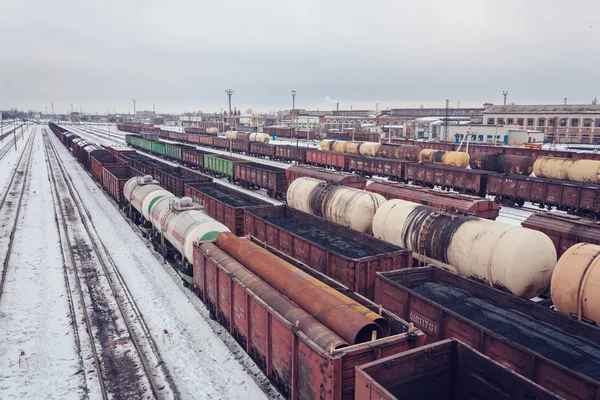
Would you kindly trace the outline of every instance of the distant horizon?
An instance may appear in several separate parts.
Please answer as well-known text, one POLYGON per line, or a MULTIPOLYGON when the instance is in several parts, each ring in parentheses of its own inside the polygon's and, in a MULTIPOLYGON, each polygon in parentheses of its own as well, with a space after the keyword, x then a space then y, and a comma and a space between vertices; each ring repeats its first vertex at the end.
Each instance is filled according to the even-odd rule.
MULTIPOLYGON (((200 112, 207 113, 220 113, 222 109, 227 112, 228 105, 210 108, 206 107, 166 107, 161 109, 160 103, 155 104, 156 114, 183 115, 183 109, 187 114, 200 112)), ((424 108, 445 108, 445 99, 441 100, 414 103, 406 101, 390 102, 378 102, 379 111, 400 108, 424 108)), ((131 102, 129 108, 121 102, 121 106, 92 108, 76 106, 73 107, 73 112, 80 112, 81 107, 84 114, 89 115, 93 114, 106 115, 107 107, 110 111, 110 115, 117 114, 133 114, 133 106, 131 102)), ((243 113, 250 108, 256 113, 265 114, 280 111, 286 111, 291 109, 291 103, 286 109, 283 105, 279 107, 273 106, 254 107, 250 105, 238 105, 233 101, 232 108, 236 108, 243 113)), ((336 103, 326 102, 313 104, 309 107, 304 107, 298 103, 298 95, 295 108, 310 111, 336 111, 336 103)), ((368 102, 350 102, 344 103, 340 102, 339 109, 349 111, 351 104, 353 110, 375 110, 376 103, 368 102)), ((529 100, 511 101, 509 96, 507 100, 507 106, 512 104, 519 105, 564 105, 564 100, 556 102, 529 100)), ((25 112, 31 110, 38 112, 45 113, 46 106, 50 116, 52 111, 50 104, 41 108, 8 105, 1 104, 0 110, 8 110, 13 107, 25 112)), ((465 102, 461 101, 459 108, 484 108, 482 104, 489 103, 496 105, 503 105, 503 99, 497 102, 489 101, 478 102, 474 101, 465 102)), ((66 107, 62 104, 54 102, 54 111, 55 115, 70 115, 70 103, 66 107)), ((142 103, 140 108, 140 102, 136 102, 136 112, 145 112, 152 111, 152 102, 148 108, 146 103, 142 103)), ((594 96, 587 100, 571 101, 567 100, 567 105, 590 105, 594 96)), ((457 108, 457 102, 450 99, 449 108, 457 108)))

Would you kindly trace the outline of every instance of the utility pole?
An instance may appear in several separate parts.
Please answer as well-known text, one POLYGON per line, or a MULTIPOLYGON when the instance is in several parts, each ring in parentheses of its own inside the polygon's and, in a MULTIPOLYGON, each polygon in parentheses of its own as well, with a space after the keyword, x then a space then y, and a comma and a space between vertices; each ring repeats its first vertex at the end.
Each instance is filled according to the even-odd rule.
POLYGON ((52 114, 52 118, 54 121, 54 105, 52 101, 51 103, 52 114))
POLYGON ((132 99, 133 105, 133 117, 135 120, 136 112, 136 100, 134 99, 132 99))
POLYGON ((502 93, 504 98, 503 103, 505 105, 506 105, 506 101, 508 93, 508 91, 503 91, 502 93))
POLYGON ((567 105, 567 97, 565 97, 564 100, 564 105, 567 105))
POLYGON ((448 140, 449 132, 449 99, 446 99, 445 115, 444 130, 444 141, 446 141, 448 140))
POLYGON ((49 115, 48 114, 47 110, 47 106, 45 106, 45 116, 49 115))
MULTIPOLYGON (((296 134, 297 142, 297 148, 299 145, 299 136, 297 132, 296 131, 294 123, 294 114, 292 114, 292 133, 295 134, 296 134)), ((292 101, 293 101, 292 105, 292 109, 291 112, 293 113, 295 109, 295 102, 296 90, 292 90, 291 92, 292 96, 292 101)))
POLYGON ((229 115, 231 119, 232 113, 232 98, 234 91, 233 89, 226 89, 225 92, 227 94, 228 98, 229 110, 229 115))
POLYGON ((73 110, 73 106, 74 105, 70 104, 71 110, 71 120, 72 118, 73 110))

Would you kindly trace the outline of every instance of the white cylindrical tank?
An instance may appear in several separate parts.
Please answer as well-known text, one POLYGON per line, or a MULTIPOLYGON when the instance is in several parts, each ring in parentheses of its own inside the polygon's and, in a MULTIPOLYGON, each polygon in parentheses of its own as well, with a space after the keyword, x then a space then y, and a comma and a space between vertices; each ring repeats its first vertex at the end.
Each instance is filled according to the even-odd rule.
POLYGON ((378 153, 381 146, 381 144, 380 143, 370 142, 365 142, 360 146, 359 151, 360 155, 373 157, 377 156, 378 153))
POLYGON ((211 128, 207 128, 206 131, 207 134, 217 134, 219 133, 219 129, 215 127, 209 127, 211 128))
POLYGON ((510 292, 517 296, 531 298, 542 292, 548 287, 557 258, 556 251, 551 239, 543 233, 528 229, 474 217, 453 215, 448 213, 440 212, 434 208, 401 200, 389 200, 379 208, 373 220, 373 233, 375 237, 410 250, 420 257, 438 266, 510 292))
POLYGON ((171 197, 174 195, 158 185, 159 181, 153 180, 150 175, 134 177, 127 181, 124 187, 123 191, 125 199, 147 220, 150 220, 150 209, 156 200, 163 197, 171 197))
POLYGON ((320 150, 325 151, 331 151, 332 149, 333 144, 335 141, 336 140, 323 139, 320 143, 320 150))
POLYGON ((290 207, 324 218, 328 220, 361 232, 371 233, 373 216, 381 204, 386 201, 384 197, 378 194, 344 186, 339 186, 311 178, 302 177, 295 180, 290 184, 287 193, 287 200, 290 207))
POLYGON ((228 228, 198 209, 189 197, 179 199, 175 197, 162 197, 155 202, 151 209, 150 220, 155 228, 164 235, 165 239, 169 241, 188 261, 193 264, 193 246, 194 242, 210 242, 216 240, 217 236, 223 232, 231 232, 228 228))
POLYGON ((312 214, 310 202, 312 197, 311 194, 320 186, 324 188, 327 182, 307 177, 295 179, 289 186, 286 195, 288 205, 289 207, 308 213, 312 214))
POLYGON ((225 137, 229 139, 237 139, 237 131, 229 131, 225 132, 225 137))
POLYGON ((558 311, 564 314, 574 316, 581 320, 588 320, 600 325, 600 246, 586 243, 578 243, 567 250, 561 257, 557 264, 552 277, 551 286, 551 294, 554 305, 558 311))
POLYGON ((254 133, 250 133, 249 137, 248 135, 248 140, 253 141, 257 140, 256 139, 256 137, 257 133, 253 132, 254 133))
POLYGON ((253 138, 249 139, 252 140, 263 143, 268 143, 270 139, 270 135, 266 133, 255 133, 257 134, 253 138))

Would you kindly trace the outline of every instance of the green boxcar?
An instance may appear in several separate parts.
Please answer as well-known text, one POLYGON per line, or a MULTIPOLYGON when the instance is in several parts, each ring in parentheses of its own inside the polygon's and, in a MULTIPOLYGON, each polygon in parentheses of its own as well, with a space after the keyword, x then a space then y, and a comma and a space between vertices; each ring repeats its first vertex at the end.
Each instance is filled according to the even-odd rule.
POLYGON ((176 144, 166 143, 165 142, 165 146, 166 156, 172 159, 178 160, 182 160, 181 148, 176 144))
POLYGON ((127 144, 131 146, 133 145, 133 142, 132 142, 134 138, 133 135, 125 135, 125 139, 126 143, 127 144))
POLYGON ((143 150, 150 152, 152 151, 152 141, 146 139, 140 138, 141 146, 143 150))
POLYGON ((204 169, 211 171, 218 176, 223 176, 227 177, 230 181, 234 181, 235 168, 235 164, 240 163, 247 163, 252 161, 245 160, 225 155, 210 155, 206 154, 204 157, 204 169))
POLYGON ((153 141, 151 145, 152 151, 154 153, 163 156, 165 156, 165 143, 157 141, 153 141))

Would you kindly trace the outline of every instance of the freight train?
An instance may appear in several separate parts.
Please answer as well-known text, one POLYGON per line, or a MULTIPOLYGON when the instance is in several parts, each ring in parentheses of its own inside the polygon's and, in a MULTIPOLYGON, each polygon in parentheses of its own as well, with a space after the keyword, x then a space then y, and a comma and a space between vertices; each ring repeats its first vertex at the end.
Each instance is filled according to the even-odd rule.
MULTIPOLYGON (((574 214, 597 218, 600 214, 600 186, 588 183, 529 176, 533 161, 539 157, 554 156, 576 160, 594 158, 588 153, 580 153, 538 150, 523 148, 484 146, 469 146, 469 163, 472 169, 418 162, 422 150, 421 146, 443 151, 454 151, 457 147, 452 144, 429 142, 410 142, 410 146, 395 144, 380 144, 377 157, 283 145, 274 145, 200 135, 190 135, 166 131, 160 131, 159 136, 169 139, 209 147, 279 160, 310 164, 321 167, 360 174, 366 177, 379 176, 428 187, 434 187, 482 197, 492 196, 498 204, 510 206, 522 206, 528 201, 542 208, 562 210, 574 214)), ((347 149, 349 141, 332 145, 335 141, 323 141, 322 145, 329 148, 347 149)), ((434 160, 438 157, 443 164, 444 152, 429 153, 434 160)), ((371 149, 372 154, 374 146, 366 146, 371 149)))
MULTIPOLYGON (((127 182, 129 202, 142 229, 155 238, 157 246, 170 246, 172 259, 191 266, 191 284, 215 317, 242 345, 287 398, 363 399, 365 390, 355 391, 355 366, 361 371, 373 371, 374 366, 394 367, 394 376, 374 376, 373 389, 381 383, 405 392, 400 384, 403 374, 414 378, 415 362, 429 358, 432 352, 442 354, 430 347, 416 353, 424 340, 433 343, 445 338, 457 337, 504 366, 479 364, 477 382, 488 384, 493 392, 514 393, 515 398, 557 398, 553 394, 535 385, 532 381, 567 399, 583 399, 600 397, 599 354, 600 329, 572 319, 571 314, 580 320, 598 322, 597 301, 586 303, 598 280, 593 269, 584 266, 596 265, 600 247, 574 248, 555 268, 563 274, 552 277, 553 293, 557 292, 557 307, 563 314, 555 312, 491 287, 503 274, 496 276, 486 285, 437 268, 408 268, 375 274, 374 294, 366 293, 378 303, 372 303, 322 274, 346 281, 349 277, 349 265, 340 259, 320 269, 321 273, 309 268, 264 243, 258 245, 227 232, 227 227, 205 216, 187 217, 201 212, 193 202, 173 195, 147 177, 132 177, 127 182), (506 367, 531 380, 526 382, 514 375, 506 381, 506 367), (388 308, 423 330, 414 330, 395 315, 388 312, 388 308), (398 355, 405 355, 409 365, 405 369, 397 366, 398 355), (324 312, 329 307, 337 312, 324 312)), ((413 222, 411 232, 402 232, 400 237, 412 237, 420 246, 423 235, 413 229, 447 229, 461 239, 446 251, 457 255, 463 243, 469 244, 481 221, 463 220, 454 224, 439 216, 438 211, 409 203, 405 213, 413 222)), ((272 239, 284 240, 286 235, 299 239, 298 233, 271 230, 280 220, 270 212, 281 207, 258 207, 247 213, 245 220, 252 225, 250 230, 272 239)), ((338 242, 348 242, 352 236, 341 226, 320 223, 318 217, 299 212, 296 219, 324 231, 348 236, 338 242)), ((486 252, 501 242, 481 240, 480 259, 467 260, 465 266, 475 269, 484 265, 486 252)), ((362 233, 354 232, 359 248, 367 248, 375 241, 362 233)), ((307 256, 317 262, 330 258, 308 249, 307 256)), ((399 200, 384 202, 380 209, 395 210, 399 200)), ((452 387, 469 386, 462 380, 450 377, 452 387)), ((55 134, 65 142, 68 134, 51 125, 55 134)), ((511 241, 510 236, 489 226, 490 235, 497 234, 511 241)), ((427 390, 427 386, 412 382, 410 391, 427 390)), ((365 257, 364 271, 373 270, 372 260, 365 257)), ((363 280, 357 264, 351 277, 363 280)), ((509 281, 519 281, 519 269, 513 271, 509 281)), ((306 241, 291 246, 298 250, 305 247, 306 241)), ((427 244, 430 251, 441 243, 427 244)), ((525 266, 525 262, 518 260, 512 264, 525 266)), ((389 263, 385 258, 380 258, 382 266, 389 263)), ((369 396, 380 398, 372 389, 369 396)), ((492 268, 492 273, 503 272, 492 268)))

